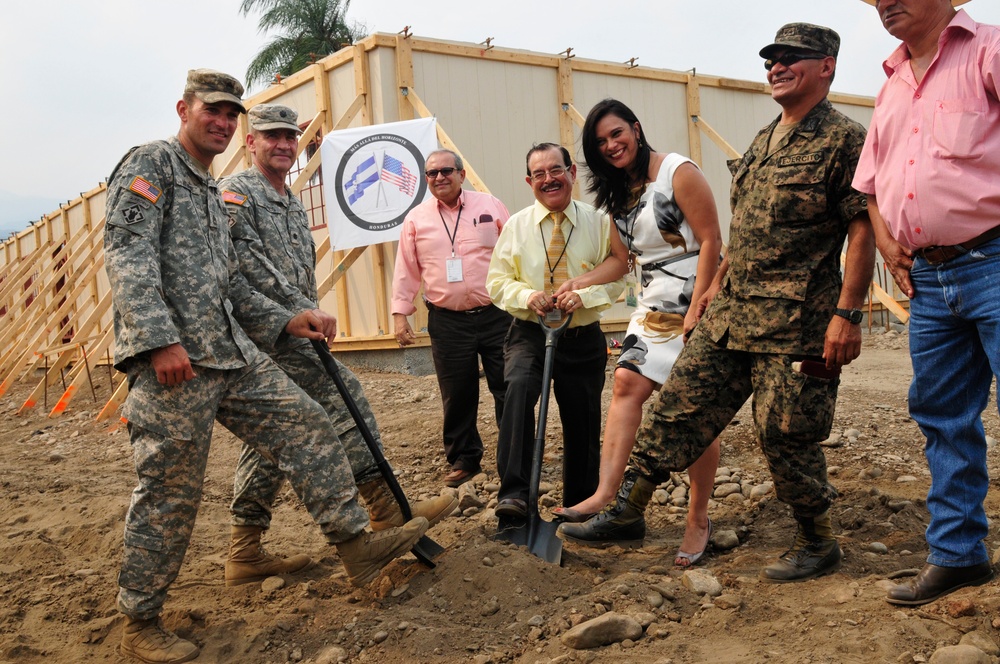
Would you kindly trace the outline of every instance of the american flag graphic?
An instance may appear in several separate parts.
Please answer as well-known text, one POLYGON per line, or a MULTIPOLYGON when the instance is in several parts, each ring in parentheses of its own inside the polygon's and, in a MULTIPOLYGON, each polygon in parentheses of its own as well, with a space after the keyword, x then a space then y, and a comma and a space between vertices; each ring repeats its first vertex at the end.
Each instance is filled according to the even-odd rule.
POLYGON ((145 198, 153 203, 156 203, 162 192, 153 184, 140 176, 136 176, 130 185, 129 189, 145 198))
POLYGON ((383 163, 381 173, 381 179, 394 185, 402 192, 409 196, 414 195, 417 178, 398 160, 388 154, 384 154, 383 163))

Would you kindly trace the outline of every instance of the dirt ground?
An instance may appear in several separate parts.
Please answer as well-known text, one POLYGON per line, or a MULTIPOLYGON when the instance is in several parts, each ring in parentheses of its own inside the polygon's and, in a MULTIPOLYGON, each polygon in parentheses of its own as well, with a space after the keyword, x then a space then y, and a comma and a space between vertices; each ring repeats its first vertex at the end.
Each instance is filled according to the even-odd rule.
MULTIPOLYGON (((224 428, 216 431, 200 514, 187 557, 163 614, 167 626, 201 646, 200 662, 255 664, 294 662, 640 662, 647 664, 702 662, 927 662, 934 651, 972 632, 1000 642, 1000 583, 963 591, 921 609, 899 610, 881 600, 890 574, 921 566, 926 555, 924 498, 929 485, 920 432, 907 415, 906 392, 910 374, 905 335, 867 336, 863 355, 843 376, 834 430, 843 440, 826 450, 833 480, 841 496, 834 509, 834 525, 846 557, 839 573, 806 583, 773 585, 758 582, 758 569, 788 548, 795 528, 789 511, 769 494, 758 500, 736 495, 712 503, 716 537, 729 532, 732 548, 715 550, 698 566, 719 580, 724 593, 715 599, 692 592, 672 562, 683 531, 683 507, 654 505, 647 512, 649 534, 642 550, 564 548, 561 567, 546 563, 513 546, 490 540, 495 523, 488 505, 495 476, 493 407, 484 384, 479 423, 487 443, 486 473, 474 485, 484 506, 447 519, 428 534, 448 550, 429 571, 408 554, 363 590, 350 587, 338 560, 289 488, 284 491, 266 542, 271 551, 309 553, 318 563, 304 574, 233 588, 223 586, 223 562, 228 541, 228 505, 239 444, 224 428), (610 611, 633 615, 646 629, 640 638, 589 650, 572 650, 559 639, 574 625, 610 611)), ((23 417, 16 414, 30 386, 21 383, 0 402, 0 662, 80 663, 117 662, 122 620, 115 610, 115 581, 121 554, 123 520, 134 478, 127 434, 92 421, 108 394, 107 376, 97 373, 98 404, 81 392, 64 418, 48 420, 40 407, 23 417)), ((440 402, 434 378, 367 372, 359 374, 375 409, 390 458, 410 499, 440 492, 446 469, 440 444, 440 402)), ((769 479, 745 408, 723 435, 722 465, 755 487, 769 479)), ((559 426, 552 407, 544 481, 559 487, 559 426)), ((992 553, 1000 543, 996 522, 1000 493, 993 491, 986 508, 994 522, 987 543, 992 553)), ((994 397, 985 416, 987 434, 1000 436, 994 397)), ((997 478, 1000 452, 989 452, 991 475, 997 478)))

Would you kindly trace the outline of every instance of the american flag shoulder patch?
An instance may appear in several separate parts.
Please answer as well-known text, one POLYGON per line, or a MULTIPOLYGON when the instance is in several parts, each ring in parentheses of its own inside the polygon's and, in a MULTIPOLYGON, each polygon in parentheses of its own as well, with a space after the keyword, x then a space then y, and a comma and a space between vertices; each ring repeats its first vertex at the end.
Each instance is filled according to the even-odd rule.
POLYGON ((140 176, 136 176, 130 184, 129 189, 146 199, 155 204, 162 194, 161 190, 147 180, 140 176))
POLYGON ((231 191, 223 190, 222 195, 223 201, 226 203, 230 203, 243 206, 247 199, 248 196, 231 191))

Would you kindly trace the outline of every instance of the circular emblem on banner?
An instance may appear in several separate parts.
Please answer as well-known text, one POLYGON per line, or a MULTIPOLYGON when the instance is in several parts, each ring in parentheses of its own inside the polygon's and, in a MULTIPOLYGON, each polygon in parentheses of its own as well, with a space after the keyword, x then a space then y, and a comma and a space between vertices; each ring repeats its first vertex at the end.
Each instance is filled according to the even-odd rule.
POLYGON ((361 139, 348 148, 338 164, 335 180, 336 197, 340 208, 353 224, 366 231, 384 231, 401 225, 406 214, 425 197, 427 186, 423 173, 424 159, 417 147, 405 137, 389 133, 379 133, 361 139))

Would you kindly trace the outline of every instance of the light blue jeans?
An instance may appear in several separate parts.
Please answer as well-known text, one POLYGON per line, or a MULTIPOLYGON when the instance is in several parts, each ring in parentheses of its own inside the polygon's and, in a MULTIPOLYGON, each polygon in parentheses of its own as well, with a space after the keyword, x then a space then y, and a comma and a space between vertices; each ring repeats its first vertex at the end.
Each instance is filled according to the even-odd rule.
POLYGON ((942 265, 933 265, 917 256, 910 275, 916 293, 910 304, 910 352, 914 375, 909 394, 909 411, 926 438, 925 452, 932 478, 927 503, 931 519, 925 535, 930 549, 928 563, 946 567, 966 567, 989 561, 983 540, 989 531, 983 505, 988 489, 985 434, 981 416, 987 405, 993 375, 1000 374, 1000 239, 996 239, 942 265))

